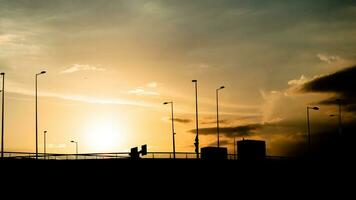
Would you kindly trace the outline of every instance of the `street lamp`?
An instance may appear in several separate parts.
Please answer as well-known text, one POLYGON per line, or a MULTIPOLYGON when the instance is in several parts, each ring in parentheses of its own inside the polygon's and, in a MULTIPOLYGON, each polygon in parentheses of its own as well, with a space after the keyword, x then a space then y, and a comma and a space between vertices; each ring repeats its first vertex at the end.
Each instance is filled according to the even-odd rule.
POLYGON ((313 107, 307 106, 307 110, 306 108, 307 114, 307 118, 308 134, 308 151, 310 155, 311 151, 311 140, 310 125, 309 114, 309 110, 317 110, 315 111, 319 110, 319 107, 313 107))
POLYGON ((173 103, 172 101, 170 102, 165 102, 163 103, 164 105, 171 104, 171 111, 172 125, 172 129, 173 145, 173 156, 174 160, 176 158, 175 147, 175 137, 174 122, 174 116, 173 112, 174 114, 173 107, 173 103))
POLYGON ((198 111, 198 81, 196 80, 192 80, 193 84, 194 82, 195 88, 195 95, 196 99, 195 97, 196 103, 196 136, 194 146, 195 144, 195 150, 197 158, 198 160, 199 158, 199 128, 198 111))
POLYGON ((47 131, 44 131, 44 160, 46 160, 46 139, 47 131))
POLYGON ((216 89, 216 98, 217 114, 217 144, 218 148, 220 147, 219 136, 220 133, 219 128, 219 97, 218 93, 219 94, 218 92, 226 87, 222 86, 220 88, 216 89))
POLYGON ((76 145, 76 159, 78 159, 78 142, 74 141, 70 141, 71 143, 75 143, 76 145))
POLYGON ((1 138, 1 158, 5 157, 4 156, 4 105, 5 101, 4 98, 5 92, 4 88, 5 82, 5 73, 4 72, 0 73, 0 74, 2 77, 2 91, 1 89, 2 93, 2 121, 1 138))
POLYGON ((37 89, 37 80, 39 75, 44 74, 47 72, 45 71, 41 71, 41 72, 36 74, 35 79, 35 112, 36 134, 36 159, 38 159, 38 110, 37 106, 38 108, 37 102, 38 102, 37 98, 38 100, 37 89))

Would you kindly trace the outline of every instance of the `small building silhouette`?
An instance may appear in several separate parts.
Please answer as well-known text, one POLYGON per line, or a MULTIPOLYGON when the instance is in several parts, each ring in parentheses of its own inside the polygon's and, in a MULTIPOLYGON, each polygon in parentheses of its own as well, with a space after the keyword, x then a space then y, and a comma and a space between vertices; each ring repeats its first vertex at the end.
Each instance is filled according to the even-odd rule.
POLYGON ((266 156, 266 145, 265 141, 253 140, 242 140, 237 142, 238 155, 238 159, 241 160, 264 160, 266 156))
POLYGON ((201 159, 204 160, 227 160, 227 148, 209 147, 203 147, 205 148, 201 148, 201 159))

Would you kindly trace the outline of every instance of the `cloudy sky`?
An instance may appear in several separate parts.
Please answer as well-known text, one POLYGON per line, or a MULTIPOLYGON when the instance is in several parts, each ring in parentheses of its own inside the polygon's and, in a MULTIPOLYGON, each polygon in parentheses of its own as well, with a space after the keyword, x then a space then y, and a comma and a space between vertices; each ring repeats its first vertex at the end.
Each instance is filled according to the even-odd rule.
MULTIPOLYGON (((201 146, 216 145, 215 116, 215 89, 223 85, 227 88, 220 92, 222 142, 232 152, 233 137, 263 139, 267 141, 268 155, 286 155, 305 144, 305 106, 318 105, 322 110, 311 113, 313 131, 337 129, 337 120, 328 116, 338 111, 332 99, 353 97, 354 89, 343 86, 342 81, 337 82, 341 87, 330 88, 334 79, 344 80, 343 76, 356 73, 351 67, 356 65, 356 2, 349 0, 308 0, 292 1, 194 0, 190 1, 174 0, 72 0, 0 0, 0 71, 6 72, 5 148, 9 151, 34 151, 35 132, 34 117, 34 78, 36 73, 46 69, 46 74, 39 76, 39 133, 48 130, 49 152, 73 152, 76 148, 68 141, 79 140, 80 152, 104 152, 125 151, 131 147, 147 143, 151 151, 171 151, 170 108, 161 104, 165 101, 174 101, 175 106, 177 151, 194 151, 195 106, 194 89, 191 79, 199 80, 199 97, 200 125, 202 129, 201 146)), ((344 123, 353 122, 355 107, 351 105, 345 108, 344 123)))

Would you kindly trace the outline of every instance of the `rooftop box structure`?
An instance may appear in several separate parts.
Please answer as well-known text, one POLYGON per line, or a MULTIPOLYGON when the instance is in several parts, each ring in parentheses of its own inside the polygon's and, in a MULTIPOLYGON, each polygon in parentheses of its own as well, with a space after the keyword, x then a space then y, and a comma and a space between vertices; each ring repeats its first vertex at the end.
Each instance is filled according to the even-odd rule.
POLYGON ((227 160, 227 148, 209 147, 203 147, 205 148, 201 148, 201 159, 206 160, 227 160))
POLYGON ((261 160, 265 159, 266 155, 266 145, 265 141, 253 140, 243 140, 237 142, 238 155, 238 159, 241 160, 261 160))

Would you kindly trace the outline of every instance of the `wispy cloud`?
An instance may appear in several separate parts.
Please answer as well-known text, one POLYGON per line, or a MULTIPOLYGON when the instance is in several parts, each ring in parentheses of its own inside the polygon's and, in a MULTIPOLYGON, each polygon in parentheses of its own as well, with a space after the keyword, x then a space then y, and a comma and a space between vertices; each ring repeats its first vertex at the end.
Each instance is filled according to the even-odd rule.
MULTIPOLYGON (((257 124, 250 124, 238 126, 233 126, 223 127, 219 128, 220 132, 227 137, 244 136, 251 136, 255 131, 264 127, 265 126, 270 125, 266 123, 264 124, 259 124, 255 123, 257 124)), ((203 128, 199 129, 199 133, 203 135, 212 135, 216 134, 216 127, 212 127, 208 128, 203 128)), ((193 129, 189 131, 192 133, 195 133, 195 129, 193 129)))
MULTIPOLYGON (((174 120, 175 122, 179 123, 188 124, 186 123, 191 123, 192 121, 192 119, 180 117, 175 117, 174 120)), ((167 122, 171 122, 172 118, 171 118, 166 117, 162 118, 162 120, 167 122)))
MULTIPOLYGON (((214 118, 203 118, 200 122, 200 124, 205 124, 203 125, 210 124, 216 124, 216 119, 214 118)), ((230 120, 224 119, 223 120, 219 120, 219 123, 222 124, 226 124, 230 123, 230 120)))
POLYGON ((0 45, 8 43, 12 41, 16 38, 16 35, 10 34, 3 34, 5 35, 0 35, 0 45))
POLYGON ((148 83, 144 86, 137 87, 128 91, 127 93, 129 94, 141 96, 159 96, 160 94, 156 91, 155 91, 158 86, 158 83, 154 81, 148 83))
POLYGON ((331 56, 323 54, 317 54, 317 56, 320 60, 321 61, 329 63, 332 63, 337 61, 341 59, 340 58, 339 56, 331 56))
POLYGON ((129 94, 132 94, 142 96, 156 96, 161 95, 157 92, 153 91, 148 91, 145 89, 141 87, 137 88, 136 88, 128 91, 129 94))
POLYGON ((68 68, 60 72, 63 73, 72 73, 80 71, 106 71, 106 69, 101 67, 100 65, 96 65, 80 64, 75 64, 69 68, 68 68))
MULTIPOLYGON (((191 119, 183 118, 174 118, 174 121, 180 123, 184 123, 184 124, 192 122, 192 120, 191 119)), ((171 118, 170 119, 171 121, 171 118)))
POLYGON ((288 80, 288 85, 293 86, 297 85, 301 85, 309 81, 304 75, 300 75, 302 76, 298 79, 293 79, 289 81, 288 80))
MULTIPOLYGON (((155 107, 158 105, 147 103, 148 102, 134 100, 118 98, 96 98, 96 97, 80 95, 66 94, 47 92, 41 92, 37 95, 44 97, 49 97, 62 99, 64 100, 75 101, 92 104, 101 104, 122 105, 137 106, 144 107, 155 107)), ((23 89, 16 87, 18 88, 9 88, 8 87, 7 92, 12 93, 29 96, 34 96, 34 92, 29 90, 23 89)))
POLYGON ((152 88, 156 88, 158 85, 158 83, 156 82, 151 82, 147 84, 147 87, 152 88))

